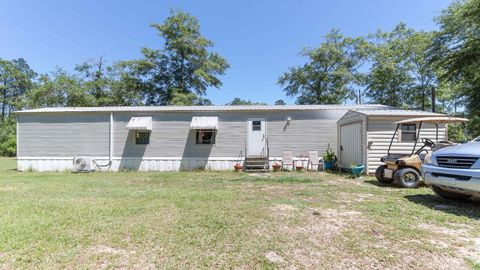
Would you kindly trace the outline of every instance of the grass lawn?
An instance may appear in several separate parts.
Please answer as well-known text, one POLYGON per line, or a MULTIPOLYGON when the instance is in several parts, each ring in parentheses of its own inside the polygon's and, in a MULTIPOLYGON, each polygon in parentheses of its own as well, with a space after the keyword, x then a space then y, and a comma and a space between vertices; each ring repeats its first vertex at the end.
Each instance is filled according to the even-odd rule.
POLYGON ((323 173, 273 173, 268 177, 254 176, 229 172, 136 173, 132 172, 80 174, 62 173, 18 173, 11 169, 16 165, 13 159, 0 159, 0 268, 108 268, 131 268, 208 269, 212 268, 255 269, 319 269, 373 268, 384 269, 460 269, 479 268, 480 256, 480 200, 473 200, 463 203, 449 202, 434 196, 429 188, 405 189, 379 185, 373 178, 349 179, 343 175, 323 173))

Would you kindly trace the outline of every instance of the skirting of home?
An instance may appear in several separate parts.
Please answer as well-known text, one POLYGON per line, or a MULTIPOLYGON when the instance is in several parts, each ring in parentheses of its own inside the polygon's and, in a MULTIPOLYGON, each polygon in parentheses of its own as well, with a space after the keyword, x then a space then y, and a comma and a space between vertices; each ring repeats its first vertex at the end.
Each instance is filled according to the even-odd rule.
MULTIPOLYGON (((97 170, 108 171, 181 171, 204 170, 218 171, 233 170, 236 163, 241 162, 244 160, 233 157, 225 157, 204 159, 198 158, 167 157, 151 158, 129 158, 113 157, 111 166, 105 166, 109 164, 109 157, 96 157, 92 159, 100 166, 97 170)), ((22 157, 17 159, 17 169, 20 171, 36 171, 40 172, 51 171, 59 171, 74 170, 75 167, 73 163, 74 157, 22 157)), ((270 167, 276 162, 281 162, 281 157, 270 157, 270 167)))

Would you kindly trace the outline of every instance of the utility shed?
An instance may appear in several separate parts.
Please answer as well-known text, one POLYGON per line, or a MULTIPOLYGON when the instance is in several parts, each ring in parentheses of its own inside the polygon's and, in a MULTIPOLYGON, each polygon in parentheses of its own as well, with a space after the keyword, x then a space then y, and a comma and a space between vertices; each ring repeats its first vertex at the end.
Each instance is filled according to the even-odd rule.
MULTIPOLYGON (((337 123, 338 144, 337 149, 339 164, 342 169, 348 169, 353 163, 366 165, 365 171, 368 173, 374 173, 378 166, 382 165, 380 158, 386 155, 391 140, 396 128, 395 122, 409 118, 435 116, 445 116, 442 114, 411 110, 404 110, 393 108, 369 109, 353 109, 348 111, 337 123)), ((391 153, 411 153, 416 139, 418 141, 416 149, 422 147, 421 138, 429 138, 435 141, 442 141, 447 140, 447 129, 445 124, 439 124, 438 135, 436 139, 436 129, 435 125, 429 124, 423 124, 421 132, 417 138, 416 133, 419 127, 415 125, 408 124, 401 126, 392 143, 391 153)))

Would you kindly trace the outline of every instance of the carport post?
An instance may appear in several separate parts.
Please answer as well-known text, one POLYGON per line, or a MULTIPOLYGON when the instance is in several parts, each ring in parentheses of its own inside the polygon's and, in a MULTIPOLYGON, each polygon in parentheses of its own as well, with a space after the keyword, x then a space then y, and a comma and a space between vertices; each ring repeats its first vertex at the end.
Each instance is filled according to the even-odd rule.
POLYGON ((423 121, 421 121, 419 125, 419 126, 416 138, 414 139, 416 139, 414 145, 414 147, 413 147, 411 155, 413 155, 415 151, 418 140, 420 137, 420 132, 422 127, 423 121))

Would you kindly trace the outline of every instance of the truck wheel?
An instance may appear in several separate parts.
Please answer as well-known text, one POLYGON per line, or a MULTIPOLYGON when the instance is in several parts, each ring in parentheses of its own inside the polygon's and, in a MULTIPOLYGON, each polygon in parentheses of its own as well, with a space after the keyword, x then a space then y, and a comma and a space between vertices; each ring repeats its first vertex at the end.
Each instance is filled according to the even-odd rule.
POLYGON ((433 185, 431 188, 436 194, 446 199, 455 200, 464 200, 468 199, 472 195, 460 193, 447 190, 444 189, 440 187, 433 185))
POLYGON ((377 168, 375 172, 375 176, 378 181, 382 183, 389 183, 393 182, 393 179, 385 178, 384 177, 384 171, 386 167, 387 169, 387 165, 382 165, 377 168))
POLYGON ((401 187, 408 188, 414 188, 418 186, 420 182, 420 175, 418 171, 412 168, 407 167, 405 168, 401 168, 396 171, 394 175, 394 180, 396 184, 397 184, 401 187))

